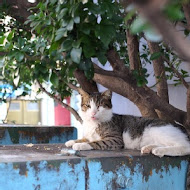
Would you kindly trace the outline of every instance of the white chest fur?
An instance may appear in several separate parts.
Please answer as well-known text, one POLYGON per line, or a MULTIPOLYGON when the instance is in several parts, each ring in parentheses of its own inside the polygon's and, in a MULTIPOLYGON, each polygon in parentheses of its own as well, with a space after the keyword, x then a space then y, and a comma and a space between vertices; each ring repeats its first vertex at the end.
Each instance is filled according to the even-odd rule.
POLYGON ((83 128, 83 137, 89 140, 90 142, 99 140, 101 139, 100 135, 96 132, 96 127, 97 129, 98 125, 96 122, 90 121, 84 121, 82 126, 83 128))

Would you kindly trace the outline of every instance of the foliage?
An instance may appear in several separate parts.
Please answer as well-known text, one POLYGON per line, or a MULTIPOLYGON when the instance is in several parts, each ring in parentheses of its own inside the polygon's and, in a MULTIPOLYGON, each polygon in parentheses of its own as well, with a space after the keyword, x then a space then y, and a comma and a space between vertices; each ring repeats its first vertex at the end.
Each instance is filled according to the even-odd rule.
MULTIPOLYGON (((110 46, 111 46, 118 41, 117 35, 124 36, 124 31, 122 28, 123 22, 118 4, 108 1, 100 1, 99 5, 90 1, 86 3, 81 1, 62 1, 48 0, 39 3, 33 10, 38 11, 29 17, 24 26, 27 30, 15 20, 12 18, 6 27, 6 31, 1 31, 0 42, 0 51, 6 52, 6 56, 1 57, 1 67, 2 79, 14 86, 15 89, 22 86, 25 88, 37 79, 41 82, 52 82, 52 91, 61 94, 62 98, 69 96, 71 92, 66 83, 76 83, 72 72, 77 68, 83 70, 88 78, 93 78, 93 65, 91 61, 91 57, 97 57, 102 64, 106 63, 107 59, 105 55, 110 46), (14 84, 14 79, 18 77, 19 75, 19 80, 18 84, 14 84), (29 23, 32 30, 28 28, 29 23)), ((1 15, 1 19, 5 19, 5 15, 1 15)))
MULTIPOLYGON (((125 30, 129 28, 132 33, 138 35, 140 41, 143 37, 142 32, 148 40, 160 41, 160 37, 154 30, 147 21, 137 14, 134 8, 130 9, 125 18, 123 15, 124 10, 122 6, 115 1, 103 0, 96 1, 72 0, 42 0, 36 7, 29 9, 32 13, 24 24, 19 22, 10 16, 7 24, 7 6, 1 7, 0 18, 0 52, 5 53, 0 59, 0 81, 12 85, 14 89, 23 88, 23 95, 30 93, 30 85, 37 80, 41 82, 46 82, 52 84, 51 88, 53 93, 61 95, 62 99, 70 95, 72 90, 67 85, 68 83, 77 84, 73 74, 76 68, 83 70, 87 78, 91 79, 93 77, 94 69, 91 58, 96 56, 103 66, 107 61, 106 53, 111 48, 115 47, 128 66, 129 65, 125 33, 125 30), (134 17, 136 18, 131 25, 127 26, 124 23, 134 17)), ((146 68, 146 64, 151 64, 152 61, 164 55, 170 60, 184 77, 188 77, 188 73, 184 70, 180 70, 180 61, 172 50, 167 48, 161 41, 160 43, 161 51, 151 55, 149 50, 146 44, 142 45, 142 51, 140 54, 142 65, 141 72, 134 70, 133 74, 138 86, 142 86, 147 83, 148 72, 146 68)), ((181 2, 176 0, 170 3, 163 11, 168 18, 172 21, 181 21, 185 22, 183 13, 181 10, 181 2)), ((172 79, 174 74, 168 65, 165 70, 168 71, 168 78, 172 79)), ((189 35, 188 30, 184 30, 184 35, 189 35)), ((178 84, 180 81, 174 78, 178 84)))

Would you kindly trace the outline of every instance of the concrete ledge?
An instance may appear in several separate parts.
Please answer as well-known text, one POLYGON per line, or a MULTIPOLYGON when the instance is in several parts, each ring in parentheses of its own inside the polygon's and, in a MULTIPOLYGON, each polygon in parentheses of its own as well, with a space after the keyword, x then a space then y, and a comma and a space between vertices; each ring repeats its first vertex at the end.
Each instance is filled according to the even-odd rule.
POLYGON ((69 140, 72 139, 76 139, 77 137, 77 129, 73 127, 55 126, 40 126, 12 125, 3 125, 1 126, 0 127, 0 144, 4 145, 19 144, 24 144, 31 143, 35 144, 40 143, 64 143, 69 140))
POLYGON ((65 146, 62 144, 50 144, 38 145, 38 144, 31 147, 23 146, 25 145, 7 146, 0 146, 0 189, 5 190, 19 189, 20 190, 88 190, 106 190, 104 189, 115 190, 123 189, 130 190, 185 190, 186 177, 188 165, 189 157, 167 157, 161 158, 151 155, 140 156, 139 151, 121 150, 123 151, 81 151, 80 157, 76 156, 66 156, 60 155, 60 150, 65 146))

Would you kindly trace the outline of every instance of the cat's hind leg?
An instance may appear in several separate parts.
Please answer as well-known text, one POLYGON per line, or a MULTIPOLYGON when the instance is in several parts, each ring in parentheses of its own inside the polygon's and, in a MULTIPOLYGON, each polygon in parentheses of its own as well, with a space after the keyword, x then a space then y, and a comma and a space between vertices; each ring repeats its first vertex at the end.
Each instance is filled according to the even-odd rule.
POLYGON ((148 154, 152 152, 152 149, 158 147, 158 145, 152 144, 151 145, 147 145, 142 147, 141 150, 141 154, 148 154))
POLYGON ((168 146, 166 147, 156 147, 152 149, 152 154, 157 155, 155 156, 163 157, 164 155, 169 156, 180 156, 189 155, 190 153, 190 146, 168 146))

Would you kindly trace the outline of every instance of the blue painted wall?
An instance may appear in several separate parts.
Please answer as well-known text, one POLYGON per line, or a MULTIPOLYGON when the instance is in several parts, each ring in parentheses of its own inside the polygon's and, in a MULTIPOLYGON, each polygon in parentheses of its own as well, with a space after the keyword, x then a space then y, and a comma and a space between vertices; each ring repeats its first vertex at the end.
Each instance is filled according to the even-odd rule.
POLYGON ((25 127, 21 126, 18 126, 14 127, 0 127, 0 144, 4 145, 21 144, 34 143, 32 144, 47 143, 51 143, 49 144, 56 143, 64 143, 69 140, 72 139, 76 139, 77 137, 77 129, 73 127, 54 127, 56 126, 49 127, 31 126, 25 127))
MULTIPOLYGON (((165 157, 161 158, 151 155, 141 156, 138 151, 129 151, 125 150, 121 151, 82 151, 81 154, 85 157, 68 156, 64 156, 57 153, 39 152, 36 155, 33 148, 33 153, 34 157, 31 157, 30 150, 22 150, 22 156, 18 159, 18 154, 12 152, 16 150, 14 146, 10 146, 6 150, 6 145, 0 148, 1 153, 0 158, 0 190, 108 190, 185 190, 187 170, 189 161, 189 157, 165 157), (40 155, 40 160, 35 157, 40 155)), ((63 143, 68 140, 77 138, 77 129, 70 127, 20 127, 0 127, 0 144, 3 145, 33 143, 63 143)))
POLYGON ((186 157, 176 158, 178 157, 173 158, 165 157, 161 159, 153 156, 133 157, 121 156, 123 157, 101 158, 70 158, 72 159, 62 157, 61 160, 33 162, 29 161, 16 163, 0 163, 0 190, 107 190, 148 190, 185 190, 186 176, 188 164, 188 160, 186 157))

